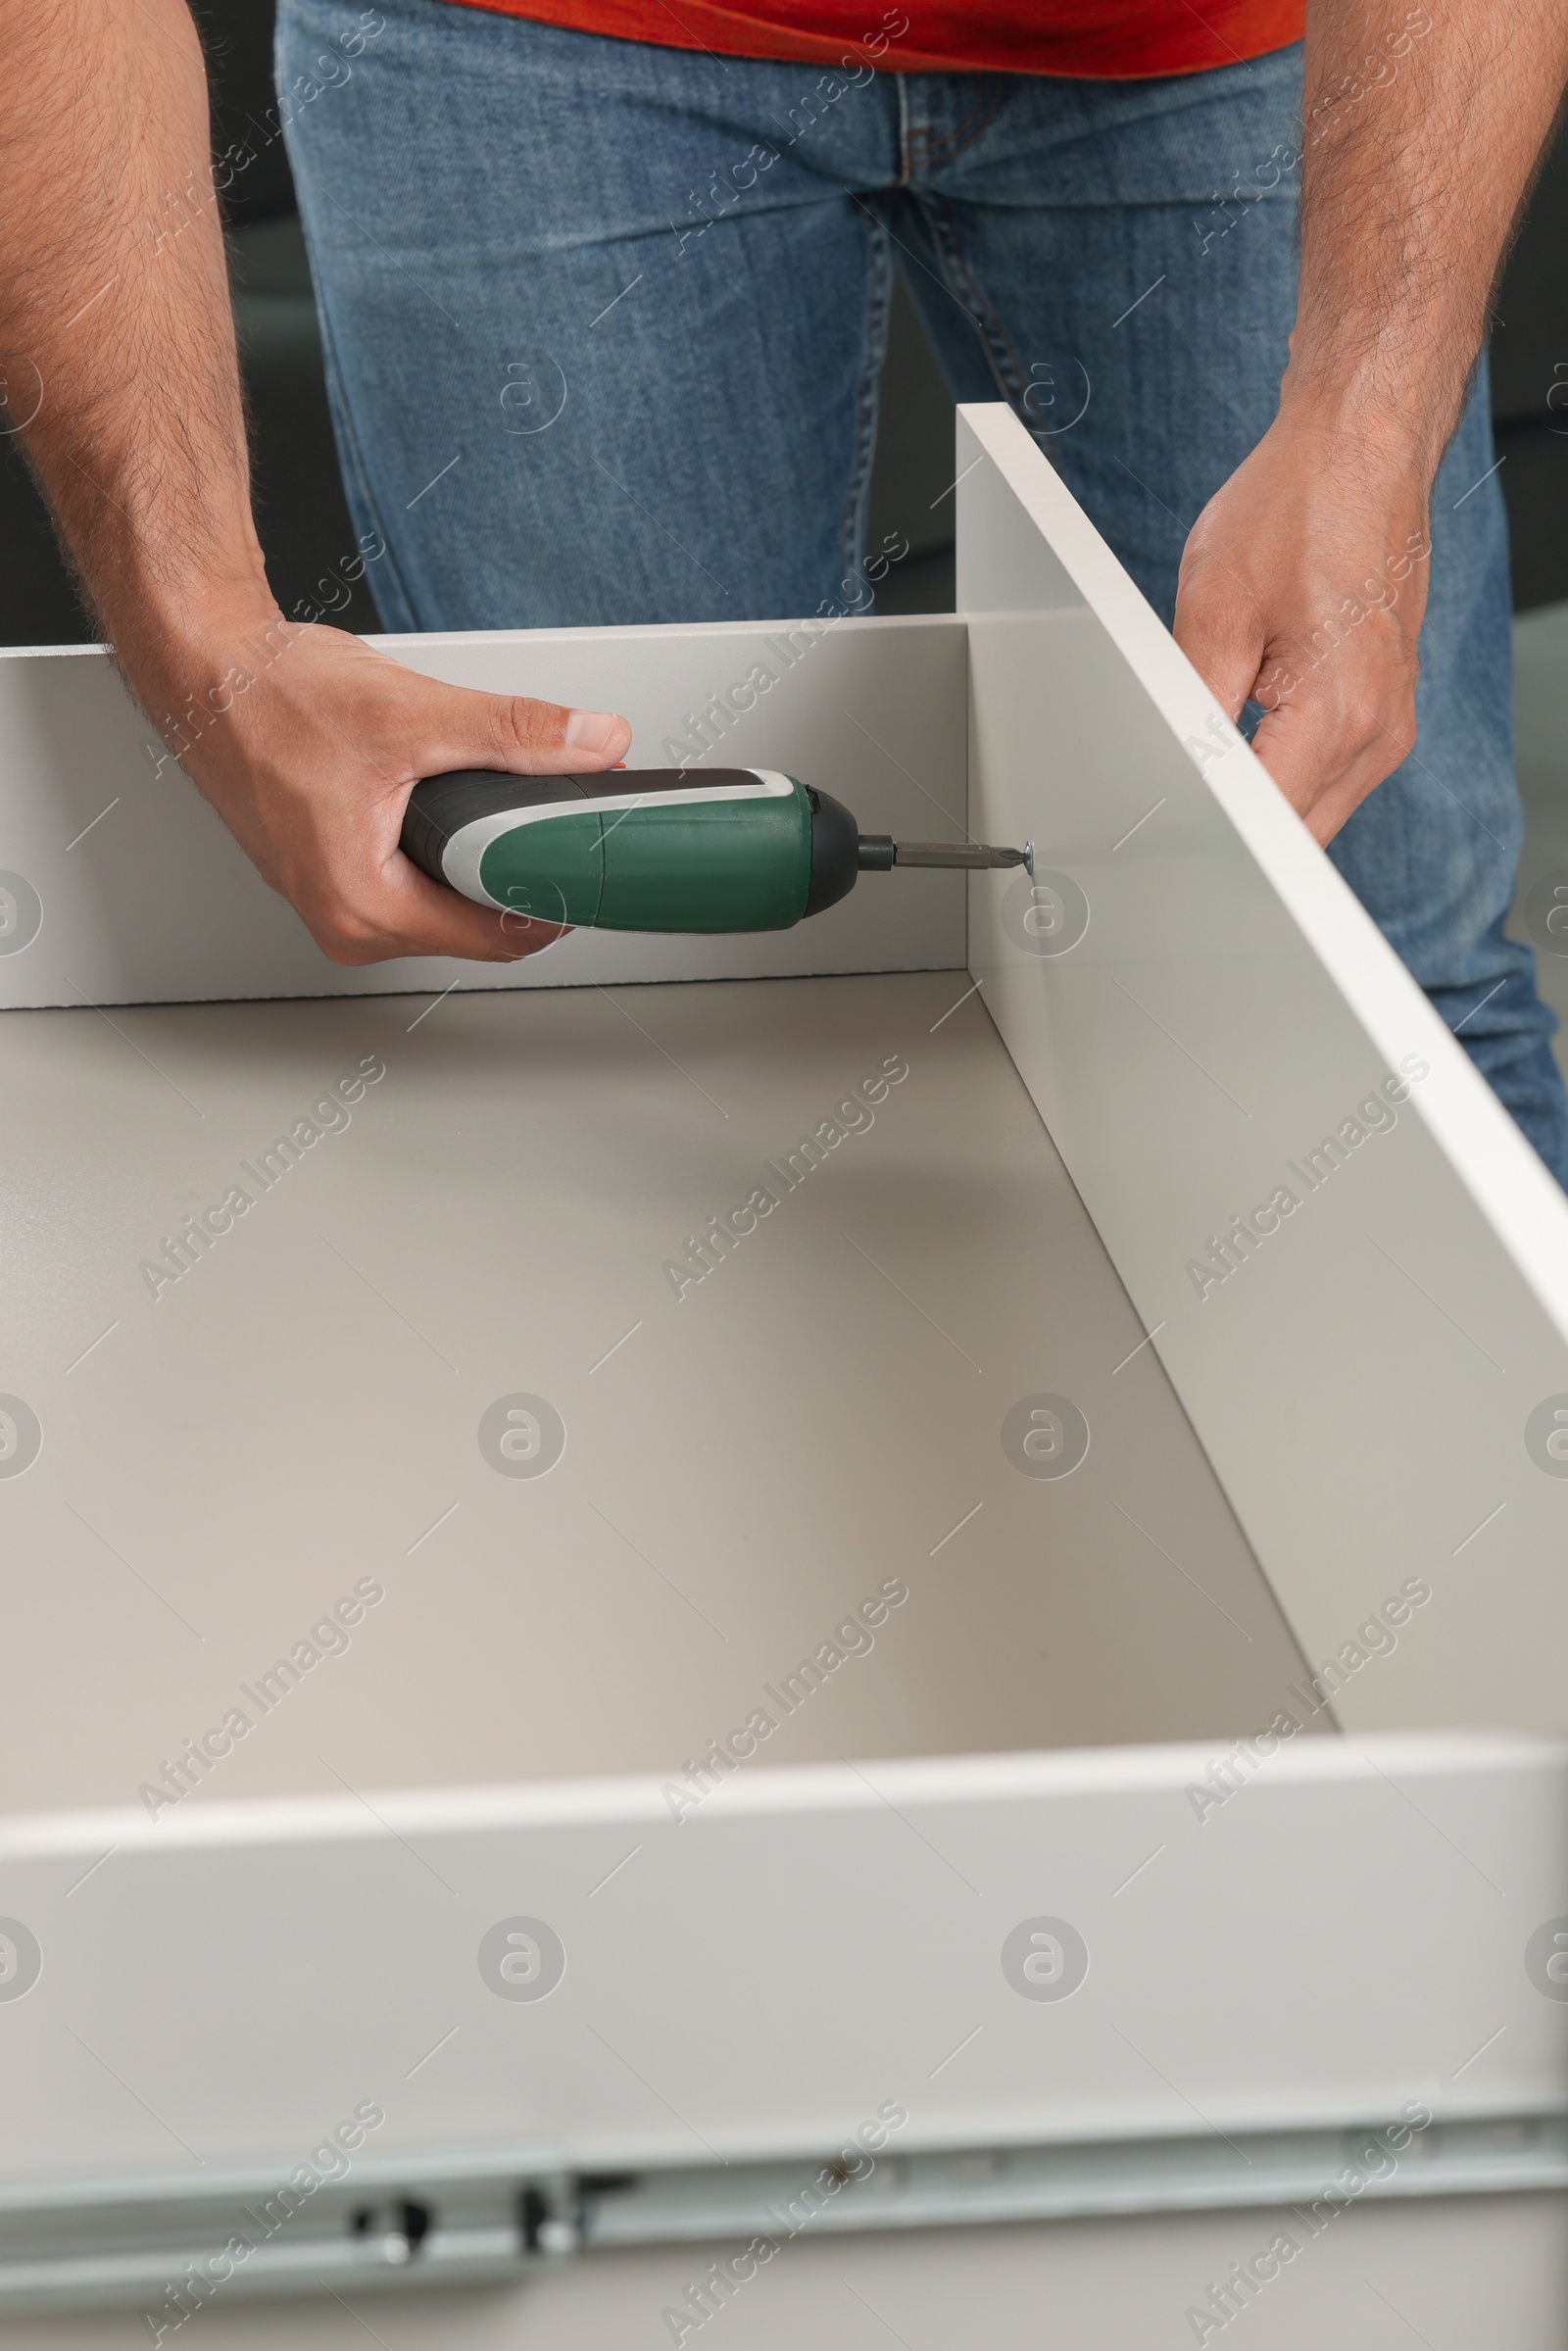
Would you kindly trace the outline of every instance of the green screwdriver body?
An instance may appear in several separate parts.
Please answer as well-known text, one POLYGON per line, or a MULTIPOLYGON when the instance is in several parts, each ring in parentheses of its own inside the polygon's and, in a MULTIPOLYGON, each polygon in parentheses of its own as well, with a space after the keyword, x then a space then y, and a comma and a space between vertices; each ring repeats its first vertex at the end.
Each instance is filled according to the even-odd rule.
POLYGON ((1032 866, 1032 849, 895 841, 891 836, 862 835, 842 804, 779 771, 736 768, 686 770, 676 768, 543 778, 467 770, 424 779, 411 794, 402 831, 402 849, 424 872, 475 901, 536 920, 605 929, 679 933, 728 933, 784 929, 843 900, 863 870, 1032 866))

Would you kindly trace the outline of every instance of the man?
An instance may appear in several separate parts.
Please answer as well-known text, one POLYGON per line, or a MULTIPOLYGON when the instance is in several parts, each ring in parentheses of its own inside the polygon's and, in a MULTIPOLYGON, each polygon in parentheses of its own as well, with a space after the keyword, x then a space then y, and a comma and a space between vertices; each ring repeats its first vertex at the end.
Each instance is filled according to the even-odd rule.
MULTIPOLYGON (((283 0, 279 93, 318 281, 345 482, 360 527, 385 541, 376 597, 395 627, 767 617, 816 609, 858 565, 891 267, 902 267, 960 396, 1011 399, 1231 713, 1261 708, 1256 750, 1550 1165, 1568 1181, 1568 1111, 1528 953, 1502 937, 1520 833, 1509 742, 1506 543, 1477 361, 1494 278, 1568 74, 1568 18, 1548 0, 1447 0, 1440 12, 1384 0, 1308 0, 1304 46, 1289 0, 283 0)), ((610 766, 629 744, 623 719, 432 685, 332 629, 283 625, 268 590, 253 527, 199 50, 183 1, 4 0, 9 226, 0 278, 8 399, 101 621, 139 699, 262 870, 340 961, 429 952, 506 958, 527 944, 413 871, 396 849, 403 802, 418 774, 468 763, 550 772, 610 766)))

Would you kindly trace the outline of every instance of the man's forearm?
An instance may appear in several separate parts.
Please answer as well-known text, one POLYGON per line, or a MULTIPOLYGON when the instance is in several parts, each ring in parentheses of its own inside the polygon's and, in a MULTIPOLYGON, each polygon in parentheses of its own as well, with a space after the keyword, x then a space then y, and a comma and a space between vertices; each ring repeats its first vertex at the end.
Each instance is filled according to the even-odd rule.
POLYGON ((0 333, 12 408, 98 616, 135 682, 176 698, 199 647, 272 610, 250 512, 244 427, 220 221, 213 184, 206 82, 200 43, 184 0, 0 0, 0 41, 7 59, 0 112, 9 224, 0 255, 0 333))
POLYGON ((1551 130, 1568 67, 1568 14, 1556 0, 1432 0, 1431 9, 1397 0, 1308 0, 1303 104, 1301 274, 1298 318, 1282 397, 1282 417, 1321 420, 1335 435, 1383 443, 1429 481, 1459 415, 1500 261, 1551 130))
POLYGON ((0 254, 0 340, 7 399, 100 619, 138 700, 266 879, 294 905, 326 954, 350 964, 414 954, 511 961, 556 939, 559 929, 482 907, 433 882, 400 854, 407 796, 419 776, 470 767, 551 774, 608 767, 624 757, 631 733, 623 717, 429 681, 335 628, 283 622, 270 596, 251 516, 243 417, 221 231, 215 195, 203 56, 183 0, 0 0, 0 143, 9 217, 0 254))
POLYGON ((1500 261, 1551 129, 1568 67, 1568 12, 1549 0, 1307 0, 1299 302, 1276 421, 1198 517, 1185 547, 1175 619, 1176 639, 1235 716, 1250 698, 1266 710, 1253 746, 1284 795, 1325 845, 1414 747, 1432 484, 1464 404, 1500 261))

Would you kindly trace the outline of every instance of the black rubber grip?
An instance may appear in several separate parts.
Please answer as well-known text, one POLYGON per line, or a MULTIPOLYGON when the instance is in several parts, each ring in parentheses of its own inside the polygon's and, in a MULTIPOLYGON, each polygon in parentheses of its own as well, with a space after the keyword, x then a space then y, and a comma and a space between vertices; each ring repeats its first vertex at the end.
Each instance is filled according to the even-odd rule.
POLYGON ((754 770, 727 767, 691 771, 675 768, 649 770, 612 769, 587 775, 526 776, 501 771, 462 770, 431 776, 415 785, 406 808, 400 842, 404 854, 433 880, 445 880, 442 859, 447 843, 468 822, 512 808, 530 808, 614 794, 642 795, 697 789, 727 791, 756 779, 754 770))
POLYGON ((813 788, 808 794, 811 814, 811 857, 808 892, 803 913, 807 918, 841 901, 855 886, 858 869, 857 851, 858 838, 855 818, 836 799, 813 788))

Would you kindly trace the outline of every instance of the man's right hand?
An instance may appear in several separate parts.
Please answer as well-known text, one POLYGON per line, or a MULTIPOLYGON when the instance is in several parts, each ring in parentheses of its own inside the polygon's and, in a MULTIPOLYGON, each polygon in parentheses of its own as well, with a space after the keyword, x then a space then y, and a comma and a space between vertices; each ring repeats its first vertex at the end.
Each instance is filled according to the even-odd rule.
POLYGON ((399 844, 407 798, 422 777, 465 767, 541 774, 601 771, 623 759, 632 731, 624 717, 433 682, 344 632, 326 625, 290 623, 265 614, 255 624, 229 631, 198 659, 183 656, 177 683, 127 660, 130 681, 151 715, 176 712, 176 724, 163 728, 183 765, 268 882, 291 903, 325 955, 349 966, 406 955, 449 955, 488 961, 512 961, 554 943, 560 927, 487 909, 430 879, 403 856, 399 844))
POLYGON ((92 0, 0 0, 0 139, 7 165, 7 234, 0 242, 0 349, 14 424, 41 480, 99 623, 143 710, 270 885, 291 902, 327 956, 349 965, 413 955, 512 961, 559 938, 561 929, 483 907, 433 882, 403 857, 398 844, 408 793, 422 776, 469 766, 549 774, 609 768, 623 757, 631 735, 625 719, 436 684, 333 627, 285 623, 269 589, 251 512, 246 440, 199 37, 186 0, 137 0, 134 9, 92 0))

